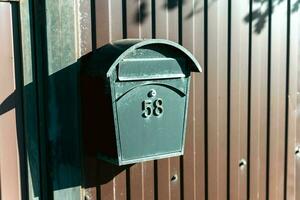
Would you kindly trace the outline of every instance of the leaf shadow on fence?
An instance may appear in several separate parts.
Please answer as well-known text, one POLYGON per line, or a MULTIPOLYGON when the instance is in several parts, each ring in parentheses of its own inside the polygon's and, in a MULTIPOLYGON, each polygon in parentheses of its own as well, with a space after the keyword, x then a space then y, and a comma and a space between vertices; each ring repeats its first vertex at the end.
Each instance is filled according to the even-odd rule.
MULTIPOLYGON (((254 32, 258 34, 260 34, 265 27, 268 20, 269 15, 271 14, 272 15, 275 11, 276 13, 276 7, 286 1, 282 0, 273 0, 271 5, 269 5, 269 1, 267 0, 254 0, 253 3, 253 5, 258 4, 260 5, 254 7, 258 7, 252 11, 252 13, 250 13, 244 17, 244 22, 249 23, 252 19, 252 22, 254 26, 254 32)), ((291 7, 291 11, 290 11, 292 14, 298 11, 300 4, 300 0, 298 0, 292 4, 291 7)))
MULTIPOLYGON (((275 7, 287 1, 283 0, 273 0, 271 5, 269 5, 269 0, 253 0, 252 4, 254 8, 251 13, 249 13, 244 17, 243 21, 246 23, 252 22, 254 29, 253 29, 255 33, 260 34, 266 26, 270 12, 272 14, 277 11, 275 7)), ((150 15, 148 7, 150 6, 147 0, 141 0, 138 9, 136 10, 134 22, 138 24, 143 24, 150 15)), ((183 20, 187 20, 200 13, 204 11, 205 7, 204 6, 203 0, 194 0, 194 7, 186 15, 182 16, 183 20)), ((187 0, 166 0, 161 8, 161 9, 166 10, 173 10, 186 4, 187 0)), ((300 6, 300 0, 296 0, 291 6, 291 11, 290 9, 291 14, 292 14, 298 11, 300 6)), ((219 0, 207 0, 207 9, 219 0)), ((151 8, 154 9, 156 8, 151 8)))

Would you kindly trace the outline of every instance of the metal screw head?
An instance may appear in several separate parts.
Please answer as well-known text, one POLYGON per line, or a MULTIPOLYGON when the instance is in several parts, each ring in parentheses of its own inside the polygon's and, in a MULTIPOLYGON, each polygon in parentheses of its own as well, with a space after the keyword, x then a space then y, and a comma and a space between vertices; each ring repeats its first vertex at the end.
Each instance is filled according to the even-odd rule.
POLYGON ((239 163, 239 167, 241 170, 245 169, 245 168, 247 164, 246 160, 245 159, 241 159, 239 163))
POLYGON ((156 94, 156 90, 152 89, 151 89, 148 94, 148 97, 155 97, 157 93, 156 94))
POLYGON ((300 158, 300 145, 299 145, 295 147, 295 154, 298 159, 300 158))
POLYGON ((171 182, 176 182, 178 178, 177 174, 173 175, 171 178, 171 182))

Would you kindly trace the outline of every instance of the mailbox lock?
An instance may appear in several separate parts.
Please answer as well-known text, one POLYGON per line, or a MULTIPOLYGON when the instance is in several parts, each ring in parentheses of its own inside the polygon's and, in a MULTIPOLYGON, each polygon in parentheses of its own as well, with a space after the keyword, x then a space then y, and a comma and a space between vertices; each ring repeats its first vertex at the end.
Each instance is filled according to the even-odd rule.
POLYGON ((157 93, 156 94, 156 90, 153 89, 152 88, 148 94, 148 97, 155 97, 157 93))

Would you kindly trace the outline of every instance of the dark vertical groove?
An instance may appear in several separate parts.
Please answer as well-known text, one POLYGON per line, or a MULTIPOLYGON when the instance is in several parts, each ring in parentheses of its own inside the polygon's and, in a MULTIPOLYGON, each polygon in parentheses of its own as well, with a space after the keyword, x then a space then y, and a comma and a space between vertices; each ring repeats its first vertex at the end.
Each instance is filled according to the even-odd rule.
POLYGON ((131 191, 130 182, 130 168, 126 169, 126 195, 128 200, 130 200, 131 191))
MULTIPOLYGON (((178 43, 182 45, 183 25, 183 15, 182 11, 183 5, 183 0, 178 0, 178 43)), ((184 165, 183 156, 180 156, 180 175, 180 196, 181 200, 184 200, 184 165)), ((191 28, 193 28, 192 26, 191 28)))
MULTIPOLYGON (((158 163, 156 159, 154 162, 154 199, 157 200, 158 200, 158 163)), ((131 198, 127 199, 129 200, 131 198)))
POLYGON ((204 0, 204 69, 205 67, 204 72, 204 131, 205 159, 205 199, 208 200, 208 102, 207 104, 208 96, 208 48, 208 0, 204 0))
MULTIPOLYGON (((122 27, 123 35, 123 39, 126 39, 127 37, 127 0, 122 0, 122 27)), ((131 191, 130 180, 130 168, 126 169, 126 198, 129 200, 130 200, 131 191)))
POLYGON ((230 164, 233 164, 231 163, 230 162, 230 138, 231 132, 230 134, 231 128, 230 130, 231 114, 231 104, 230 106, 231 98, 231 0, 228 0, 228 22, 227 48, 227 69, 228 67, 227 76, 227 101, 227 200, 230 200, 230 164))
POLYGON ((45 0, 41 1, 36 1, 30 0, 30 10, 33 10, 30 13, 30 19, 32 26, 32 57, 35 89, 36 91, 37 113, 38 135, 39 146, 40 174, 40 198, 44 200, 53 199, 52 186, 51 182, 47 181, 50 179, 51 180, 50 174, 48 173, 49 169, 49 162, 47 154, 48 151, 46 125, 46 104, 45 102, 47 98, 46 95, 46 90, 47 70, 48 63, 47 62, 47 54, 46 31, 46 14, 45 10, 46 10, 45 0))
POLYGON ((288 130, 289 114, 289 89, 290 89, 289 85, 290 75, 289 77, 290 71, 290 13, 290 7, 291 5, 290 0, 287 0, 287 36, 286 41, 287 39, 286 54, 286 97, 285 102, 286 100, 286 105, 285 110, 286 108, 285 123, 285 156, 284 175, 284 199, 287 200, 287 182, 288 164, 288 142, 289 134, 288 130))
POLYGON ((23 81, 22 58, 21 38, 20 31, 20 13, 19 4, 15 2, 11 2, 12 13, 13 39, 14 60, 15 70, 14 68, 15 74, 15 81, 16 103, 15 109, 16 111, 17 137, 18 141, 17 141, 19 152, 20 181, 21 187, 21 195, 22 199, 29 199, 28 192, 28 177, 27 158, 25 140, 24 124, 23 97, 23 81))
POLYGON ((101 189, 99 185, 97 188, 96 186, 96 200, 101 200, 101 189))
POLYGON ((155 7, 156 9, 155 3, 156 3, 155 1, 157 0, 151 0, 151 2, 152 16, 151 14, 152 20, 151 18, 152 22, 152 38, 156 38, 156 12, 155 7))
POLYGON ((182 6, 183 0, 178 0, 178 43, 182 45, 182 22, 183 24, 182 19, 182 6))
POLYGON ((247 118, 247 167, 247 199, 250 199, 250 179, 251 171, 250 173, 251 159, 250 160, 251 153, 251 95, 252 75, 252 9, 253 3, 252 5, 252 0, 249 0, 249 38, 248 57, 248 99, 247 118))
POLYGON ((184 200, 184 163, 183 156, 180 156, 180 200, 184 200))
POLYGON ((273 10, 272 4, 272 0, 268 0, 268 24, 269 22, 268 31, 268 70, 267 75, 268 73, 267 82, 267 128, 267 140, 266 149, 267 147, 266 154, 266 159, 267 157, 266 164, 266 199, 269 200, 269 188, 270 168, 270 119, 271 115, 270 117, 271 93, 271 46, 272 48, 271 41, 271 35, 272 29, 271 31, 272 25, 272 8, 273 10))
POLYGON ((128 0, 122 0, 122 23, 123 33, 123 37, 124 39, 127 38, 127 8, 126 1, 128 0))
POLYGON ((91 29, 92 45, 92 50, 95 50, 97 48, 96 29, 96 19, 95 4, 95 0, 90 0, 91 10, 91 29))

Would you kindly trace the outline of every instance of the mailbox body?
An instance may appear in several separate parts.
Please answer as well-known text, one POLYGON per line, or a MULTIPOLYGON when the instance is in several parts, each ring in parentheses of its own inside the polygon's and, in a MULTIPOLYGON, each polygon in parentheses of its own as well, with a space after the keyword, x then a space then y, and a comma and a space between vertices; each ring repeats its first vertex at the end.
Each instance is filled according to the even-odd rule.
POLYGON ((105 46, 82 59, 81 87, 83 122, 83 134, 97 135, 95 151, 100 158, 118 165, 122 165, 174 156, 183 155, 189 91, 190 77, 191 71, 201 71, 200 66, 188 51, 176 44, 166 40, 123 40, 105 46))

